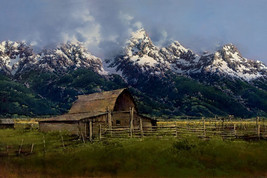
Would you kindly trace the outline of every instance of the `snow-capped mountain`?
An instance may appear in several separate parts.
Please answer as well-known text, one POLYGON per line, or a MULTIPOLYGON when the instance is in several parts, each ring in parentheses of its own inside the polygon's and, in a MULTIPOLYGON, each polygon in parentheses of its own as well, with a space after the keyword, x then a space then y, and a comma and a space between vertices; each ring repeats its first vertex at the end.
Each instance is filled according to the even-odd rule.
POLYGON ((78 43, 68 43, 64 44, 58 45, 56 49, 48 50, 44 50, 39 54, 38 55, 39 64, 39 68, 53 72, 65 72, 70 69, 75 69, 83 67, 84 68, 90 68, 94 70, 96 72, 100 74, 104 74, 106 73, 103 68, 102 61, 101 59, 94 56, 90 53, 89 53, 85 47, 78 43))
MULTIPOLYGON (((243 57, 234 45, 230 44, 224 46, 219 50, 214 53, 210 54, 199 55, 181 45, 177 40, 166 47, 160 48, 155 46, 144 29, 140 29, 132 34, 131 38, 127 42, 123 53, 111 60, 110 67, 114 68, 125 78, 129 81, 135 81, 141 76, 154 76, 159 77, 166 76, 166 73, 172 73, 186 75, 196 75, 200 74, 207 75, 215 75, 241 79, 248 81, 260 78, 267 78, 267 67, 262 62, 250 60, 243 57)), ((88 52, 86 48, 80 43, 72 43, 60 44, 54 49, 45 49, 38 53, 34 53, 32 47, 23 42, 4 41, 0 43, 0 71, 12 76, 21 74, 26 71, 32 70, 43 71, 47 71, 57 73, 64 73, 69 70, 80 68, 90 68, 100 74, 108 74, 103 68, 102 60, 88 52)))
POLYGON ((213 54, 201 57, 199 66, 202 66, 202 72, 207 73, 205 72, 219 75, 228 76, 235 78, 239 78, 247 81, 263 77, 267 77, 267 67, 261 62, 257 60, 257 61, 247 59, 243 57, 235 46, 231 44, 223 45, 222 49, 217 51, 213 54))
POLYGON ((29 71, 30 70, 46 71, 58 73, 64 73, 70 69, 85 68, 91 68, 96 72, 100 74, 107 74, 103 68, 101 59, 94 56, 86 50, 87 49, 78 43, 70 43, 58 45, 56 49, 52 49, 48 50, 46 49, 42 50, 39 54, 34 53, 32 47, 27 45, 26 43, 20 42, 3 41, 0 45, 0 70, 5 73, 9 75, 14 75, 29 71))
POLYGON ((179 43, 178 41, 175 41, 167 47, 160 50, 163 55, 165 60, 166 60, 169 65, 171 70, 181 74, 186 73, 187 73, 190 71, 195 71, 195 69, 199 61, 200 57, 192 51, 191 50, 186 48, 179 43))
POLYGON ((26 45, 26 43, 22 42, 21 42, 4 41, 0 43, 0 70, 10 75, 15 75, 15 74, 20 72, 25 69, 31 67, 37 63, 36 56, 33 52, 32 48, 31 47, 26 45))
POLYGON ((166 71, 174 71, 177 73, 185 73, 192 69, 196 66, 198 61, 200 57, 192 52, 191 50, 187 49, 181 45, 178 41, 173 42, 172 44, 165 48, 161 48, 161 49, 154 45, 148 35, 144 29, 141 29, 131 34, 133 35, 128 42, 127 40, 126 46, 122 55, 115 57, 110 66, 115 68, 122 73, 123 77, 125 77, 129 80, 133 74, 136 78, 144 73, 145 75, 149 74, 155 76, 164 76, 166 71))
POLYGON ((118 70, 122 71, 123 76, 127 76, 127 72, 131 72, 136 69, 136 72, 147 72, 151 74, 158 74, 164 71, 166 64, 164 63, 165 61, 162 57, 160 51, 160 49, 156 47, 146 33, 144 29, 141 29, 136 32, 132 34, 132 38, 128 41, 127 42, 125 49, 124 54, 120 55, 116 57, 111 66, 115 66, 118 70))
POLYGON ((262 77, 267 78, 267 67, 262 62, 250 60, 242 57, 240 53, 235 46, 231 44, 223 46, 221 50, 219 50, 212 54, 205 54, 201 56, 198 55, 183 46, 177 41, 174 42, 167 47, 159 48, 153 44, 147 33, 143 28, 131 34, 133 35, 126 44, 123 54, 115 57, 111 65, 121 72, 123 76, 128 79, 133 77, 136 78, 142 74, 147 75, 160 76, 164 75, 167 71, 175 73, 188 75, 193 74, 201 74, 208 75, 212 74, 234 78, 237 78, 248 81, 262 77))

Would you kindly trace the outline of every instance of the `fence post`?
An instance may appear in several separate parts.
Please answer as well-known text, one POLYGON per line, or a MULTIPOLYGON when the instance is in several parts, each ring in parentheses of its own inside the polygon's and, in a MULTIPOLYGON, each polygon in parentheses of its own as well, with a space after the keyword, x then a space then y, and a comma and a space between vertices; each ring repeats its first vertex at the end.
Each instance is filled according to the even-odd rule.
POLYGON ((234 133, 236 139, 237 137, 236 124, 234 124, 234 133))
POLYGON ((256 117, 256 130, 258 127, 258 117, 256 117))
POLYGON ((22 139, 19 149, 18 154, 20 155, 22 148, 24 140, 25 139, 22 139))
POLYGON ((259 121, 260 123, 260 118, 258 116, 256 120, 257 120, 257 135, 260 140, 260 125, 259 121))
POLYGON ((43 151, 45 155, 46 151, 46 146, 45 143, 46 145, 44 134, 43 136, 43 151))
POLYGON ((92 128, 93 130, 92 124, 92 120, 90 120, 89 123, 89 140, 92 141, 93 132, 92 128))
POLYGON ((205 119, 206 118, 202 117, 203 123, 203 136, 206 137, 206 130, 205 119))
POLYGON ((61 130, 60 133, 62 144, 62 145, 65 150, 65 146, 63 137, 61 133, 61 130))
POLYGON ((177 126, 177 122, 175 120, 175 137, 178 137, 177 126))
POLYGON ((31 148, 30 154, 31 153, 32 155, 34 148, 34 143, 32 143, 31 148))
POLYGON ((85 143, 85 140, 84 135, 81 131, 81 135, 83 143, 85 143))
POLYGON ((102 136, 101 133, 101 124, 99 124, 99 139, 100 141, 102 136))
POLYGON ((186 120, 187 130, 189 130, 189 119, 187 115, 187 122, 186 120))
POLYGON ((86 139, 87 135, 87 125, 85 121, 84 123, 84 136, 86 139))
POLYGON ((264 122, 265 120, 264 116, 262 119, 262 124, 263 132, 262 137, 263 137, 266 130, 266 127, 264 122))
POLYGON ((132 107, 130 107, 130 136, 132 139, 133 135, 133 120, 134 108, 132 107))
POLYGON ((110 131, 110 135, 112 136, 112 119, 111 112, 108 106, 108 127, 110 131))
POLYGON ((140 126, 140 132, 142 138, 143 136, 143 125, 142 118, 140 118, 140 124, 139 128, 140 126))

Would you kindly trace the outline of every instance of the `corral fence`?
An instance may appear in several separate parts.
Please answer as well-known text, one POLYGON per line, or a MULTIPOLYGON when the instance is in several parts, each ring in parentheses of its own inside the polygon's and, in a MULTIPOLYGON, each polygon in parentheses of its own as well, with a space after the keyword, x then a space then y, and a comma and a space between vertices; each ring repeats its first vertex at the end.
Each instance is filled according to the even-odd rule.
MULTIPOLYGON (((225 139, 229 139, 262 140, 267 140, 267 125, 266 118, 262 118, 258 117, 250 119, 235 119, 232 117, 225 118, 221 117, 209 118, 194 119, 189 116, 184 116, 181 120, 167 121, 158 121, 156 126, 144 127, 141 119, 138 126, 133 126, 131 121, 128 126, 109 126, 99 125, 91 128, 87 136, 80 134, 81 139, 87 139, 91 141, 95 140, 99 140, 109 138, 128 138, 149 137, 153 136, 160 137, 170 136, 180 138, 187 136, 196 136, 200 138, 204 138, 208 139, 215 136, 219 136, 225 139)), ((38 124, 37 119, 33 119, 29 120, 25 119, 17 119, 15 121, 15 125, 18 125, 24 129, 29 130, 38 128, 38 124)))
POLYGON ((257 117, 256 119, 245 120, 219 119, 207 119, 203 118, 200 120, 185 120, 165 122, 167 121, 157 122, 157 126, 146 127, 142 126, 142 121, 140 121, 140 125, 137 127, 133 127, 131 124, 127 127, 117 126, 113 126, 109 128, 101 127, 101 125, 97 128, 93 129, 99 129, 98 135, 89 136, 90 140, 96 139, 119 138, 138 138, 155 136, 159 138, 169 136, 174 137, 181 138, 189 136, 196 136, 200 138, 208 139, 215 136, 220 137, 224 139, 234 139, 257 140, 267 140, 267 128, 265 123, 265 119, 257 117))
MULTIPOLYGON (((225 139, 230 139, 261 140, 267 140, 267 125, 266 118, 262 118, 258 117, 251 119, 235 119, 232 117, 225 118, 221 117, 212 118, 192 119, 186 115, 183 119, 171 121, 158 121, 157 126, 153 126, 145 127, 140 119, 139 126, 133 126, 132 122, 129 123, 129 126, 109 126, 99 125, 95 127, 91 127, 90 131, 87 136, 80 134, 80 138, 87 139, 91 141, 96 140, 115 138, 138 138, 155 136, 160 138, 161 137, 170 136, 174 137, 181 138, 188 136, 196 136, 200 138, 204 138, 208 139, 215 136, 219 136, 225 139), (191 119, 184 119, 189 118, 191 119)), ((31 119, 30 122, 26 120, 18 120, 14 122, 21 127, 29 130, 38 128, 38 123, 35 119, 31 119)))

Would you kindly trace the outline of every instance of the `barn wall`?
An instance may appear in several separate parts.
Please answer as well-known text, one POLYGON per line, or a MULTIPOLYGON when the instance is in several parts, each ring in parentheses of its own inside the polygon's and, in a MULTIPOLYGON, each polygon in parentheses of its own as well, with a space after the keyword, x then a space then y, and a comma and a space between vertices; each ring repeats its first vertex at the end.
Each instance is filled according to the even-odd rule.
POLYGON ((66 131, 70 133, 71 134, 75 134, 75 135, 77 134, 78 136, 79 132, 79 126, 78 122, 39 122, 39 127, 40 131, 44 132, 57 131, 66 131))
POLYGON ((89 137, 89 133, 90 129, 89 124, 91 120, 92 122, 93 136, 95 136, 99 134, 99 127, 100 123, 102 128, 103 128, 108 126, 107 115, 100 115, 102 116, 98 116, 85 119, 81 120, 79 124, 80 124, 81 129, 82 133, 86 135, 86 137, 89 137))
POLYGON ((112 116, 112 126, 129 126, 130 118, 130 117, 129 113, 113 113, 112 116))
MULTIPOLYGON (((123 113, 117 112, 119 113, 113 113, 112 116, 112 125, 115 126, 124 126, 129 127, 130 125, 130 113, 123 113), (117 123, 120 122, 120 124, 117 123)), ((134 116, 133 123, 134 127, 138 127, 139 125, 139 118, 137 114, 134 114, 134 116)))
POLYGON ((144 129, 146 129, 146 127, 152 127, 152 123, 150 119, 145 118, 141 116, 138 116, 139 120, 141 117, 142 121, 142 126, 143 124, 144 129))
MULTIPOLYGON (((113 113, 112 118, 112 122, 113 126, 123 126, 129 127, 130 125, 130 113, 113 113), (116 122, 116 121, 120 121, 120 125, 117 125, 116 122)), ((151 120, 140 116, 139 115, 135 113, 134 116, 133 124, 135 128, 139 128, 140 122, 140 118, 142 118, 143 126, 144 127, 151 127, 152 125, 151 120)))

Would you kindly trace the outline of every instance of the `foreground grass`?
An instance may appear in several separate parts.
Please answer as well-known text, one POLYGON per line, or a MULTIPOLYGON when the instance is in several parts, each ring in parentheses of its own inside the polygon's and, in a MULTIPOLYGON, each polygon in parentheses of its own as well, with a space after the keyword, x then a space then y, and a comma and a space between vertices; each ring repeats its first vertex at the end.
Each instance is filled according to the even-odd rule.
POLYGON ((260 176, 266 176, 267 164, 267 142, 261 141, 254 142, 238 141, 224 141, 219 138, 214 138, 210 140, 203 140, 191 137, 185 138, 181 140, 169 137, 162 138, 128 139, 119 140, 115 139, 98 142, 88 143, 77 142, 70 144, 64 149, 61 145, 59 134, 42 134, 37 131, 23 132, 16 130, 0 131, 0 146, 3 152, 5 144, 17 144, 19 147, 19 140, 24 139, 25 145, 36 141, 37 146, 34 153, 27 156, 23 155, 19 156, 4 157, 0 157, 0 177, 74 177, 93 176, 97 177, 102 176, 135 177, 219 177, 237 177, 260 176), (46 153, 43 152, 42 141, 43 136, 46 140, 46 153))

